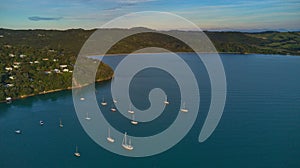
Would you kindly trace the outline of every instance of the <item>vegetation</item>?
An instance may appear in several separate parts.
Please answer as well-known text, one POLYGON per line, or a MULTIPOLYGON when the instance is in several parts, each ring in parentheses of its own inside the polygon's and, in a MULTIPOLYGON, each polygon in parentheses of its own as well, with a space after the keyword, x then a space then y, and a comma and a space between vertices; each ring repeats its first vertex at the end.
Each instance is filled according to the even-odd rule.
POLYGON ((276 32, 268 31, 270 32, 252 33, 230 32, 207 32, 208 37, 210 38, 219 52, 227 52, 250 53, 273 54, 281 54, 300 55, 300 32, 276 32))
MULTIPOLYGON (((70 89, 72 86, 72 73, 77 55, 80 47, 89 36, 91 31, 76 30, 60 31, 47 31, 43 30, 27 31, 20 31, 6 30, 2 29, 0 32, 1 37, 0 40, 0 101, 4 101, 6 97, 12 97, 13 99, 38 94, 45 93, 57 90, 70 89)), ((113 70, 105 64, 101 63, 98 72, 96 76, 96 80, 99 81, 110 79, 113 74, 113 70)))
MULTIPOLYGON (((87 39, 95 30, 90 30, 74 29, 62 31, 54 30, 18 30, 0 29, 0 101, 7 97, 18 98, 27 95, 32 95, 59 89, 66 89, 71 87, 73 67, 78 53, 81 47, 87 39)), ((272 32, 252 33, 230 32, 205 32, 211 40, 219 52, 248 53, 277 54, 283 54, 300 55, 300 32, 272 32)), ((172 37, 161 34, 156 31, 145 33, 141 33, 124 38, 112 47, 107 54, 112 54, 129 53, 147 47, 161 47, 174 52, 194 52, 186 44, 172 37)), ((97 80, 111 79, 113 73, 112 69, 105 64, 101 63, 97 75, 97 80)), ((132 31, 127 29, 120 29, 121 32, 132 31)), ((192 32, 184 32, 178 31, 175 33, 194 33, 192 32)), ((106 32, 111 30, 102 30, 106 32)))

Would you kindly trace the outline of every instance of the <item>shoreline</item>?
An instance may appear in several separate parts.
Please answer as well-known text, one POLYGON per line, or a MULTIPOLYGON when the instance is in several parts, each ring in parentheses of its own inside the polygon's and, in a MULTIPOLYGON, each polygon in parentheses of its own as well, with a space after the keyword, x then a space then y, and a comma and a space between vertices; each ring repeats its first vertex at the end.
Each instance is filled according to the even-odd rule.
MULTIPOLYGON (((197 53, 204 54, 232 54, 249 55, 253 54, 260 55, 274 55, 291 56, 300 56, 300 55, 287 54, 273 53, 249 53, 233 52, 209 52, 211 53, 207 52, 198 52, 197 53)), ((125 53, 113 54, 97 55, 90 55, 86 57, 97 57, 114 56, 125 56, 131 54, 131 55, 146 54, 157 54, 164 53, 168 53, 170 52, 156 52, 150 53, 144 52, 146 53, 140 52, 142 53, 125 53)), ((180 54, 190 54, 195 53, 197 52, 171 52, 171 53, 180 54)))
MULTIPOLYGON (((57 89, 40 92, 36 94, 23 95, 19 97, 15 98, 12 98, 12 101, 16 100, 23 99, 34 96, 40 95, 57 92, 66 90, 70 90, 78 88, 81 88, 89 85, 92 84, 91 82, 90 84, 86 84, 81 86, 75 87, 70 87, 63 89, 57 89)), ((280 54, 272 54, 254 53, 249 53, 231 52, 210 52, 212 53, 204 52, 197 52, 199 53, 216 54, 234 54, 249 55, 253 54, 262 55, 273 55, 290 56, 300 56, 300 55, 296 55, 284 54, 286 55, 280 54)), ((125 56, 129 54, 135 54, 133 55, 144 54, 153 54, 166 53, 170 53, 168 52, 159 52, 155 53, 125 53, 113 54, 109 54, 93 56, 86 56, 89 57, 97 57, 114 56, 125 56)), ((113 77, 114 76, 105 79, 95 80, 95 83, 104 82, 112 79, 113 77)), ((174 52, 173 53, 178 54, 182 54, 197 53, 195 52, 174 52)), ((0 103, 4 103, 7 101, 5 100, 0 101, 0 103)))
MULTIPOLYGON (((21 96, 16 98, 12 98, 12 102, 16 100, 24 99, 30 97, 41 95, 45 95, 46 94, 58 92, 63 91, 70 90, 78 88, 82 88, 92 84, 93 83, 90 83, 86 84, 76 87, 71 86, 71 87, 59 89, 50 90, 41 92, 35 94, 33 93, 34 94, 25 95, 21 95, 21 96)), ((107 78, 103 79, 95 80, 95 83, 98 83, 108 81, 112 79, 113 77, 114 76, 107 78)), ((0 103, 5 103, 8 101, 4 100, 2 101, 0 101, 0 103)))

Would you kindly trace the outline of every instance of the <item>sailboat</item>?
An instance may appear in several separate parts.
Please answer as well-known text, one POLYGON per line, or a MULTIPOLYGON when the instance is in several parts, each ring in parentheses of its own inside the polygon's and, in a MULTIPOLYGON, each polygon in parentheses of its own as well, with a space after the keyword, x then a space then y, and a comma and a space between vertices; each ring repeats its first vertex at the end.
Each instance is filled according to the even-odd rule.
POLYGON ((12 98, 11 97, 7 97, 6 100, 7 105, 8 104, 12 103, 12 98))
POLYGON ((80 153, 78 152, 78 148, 76 144, 76 152, 73 154, 77 157, 80 157, 80 153))
POLYGON ((132 117, 131 124, 136 125, 138 124, 138 121, 135 121, 135 117, 133 113, 132 117))
POLYGON ((129 142, 127 145, 127 132, 125 132, 124 137, 122 143, 122 147, 127 150, 133 150, 133 146, 131 145, 131 141, 129 138, 129 142))
POLYGON ((107 103, 104 99, 103 97, 102 100, 101 104, 102 106, 106 106, 107 104, 107 103))
POLYGON ((60 118, 60 122, 59 127, 62 128, 63 128, 62 120, 60 118))
POLYGON ((45 124, 44 123, 41 119, 39 122, 41 126, 45 124))
POLYGON ((132 110, 132 106, 131 103, 128 111, 128 113, 133 114, 134 114, 134 111, 132 110))
POLYGON ((183 108, 180 109, 181 112, 186 112, 184 113, 188 112, 188 108, 187 110, 185 106, 185 101, 183 104, 183 108))
POLYGON ((108 135, 107 140, 112 143, 114 143, 115 140, 110 136, 110 128, 108 128, 108 135))
POLYGON ((112 105, 111 110, 112 112, 116 112, 116 108, 112 105))
POLYGON ((167 105, 169 104, 169 101, 167 100, 167 96, 165 96, 164 104, 167 105))
POLYGON ((15 133, 17 134, 21 134, 21 130, 16 130, 15 133))
POLYGON ((86 116, 86 118, 84 119, 89 120, 92 118, 89 117, 89 113, 87 111, 86 116))
POLYGON ((113 103, 117 103, 117 100, 115 99, 113 99, 113 103))

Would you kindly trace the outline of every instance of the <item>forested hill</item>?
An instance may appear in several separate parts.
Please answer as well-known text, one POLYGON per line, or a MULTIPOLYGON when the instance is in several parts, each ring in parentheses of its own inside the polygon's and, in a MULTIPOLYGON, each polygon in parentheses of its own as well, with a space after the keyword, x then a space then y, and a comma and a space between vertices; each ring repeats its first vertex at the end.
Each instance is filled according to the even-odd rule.
MULTIPOLYGON (((253 33, 231 32, 205 32, 219 52, 250 53, 273 54, 281 54, 300 55, 300 32, 277 32, 267 31, 269 32, 253 33)), ((2 46, 8 44, 16 46, 29 46, 34 49, 36 48, 53 49, 70 53, 76 55, 85 41, 95 30, 72 29, 63 31, 55 30, 18 30, 0 29, 0 45, 2 46)), ((113 54, 124 53, 128 53, 141 48, 153 46, 158 47, 162 47, 177 52, 191 52, 192 50, 183 43, 171 37, 162 35, 155 31, 152 33, 144 33, 136 35, 133 37, 124 39, 112 48, 108 53, 113 54)), ((118 31, 132 31, 129 29, 121 29, 118 31)), ((102 30, 106 32, 111 30, 102 30)), ((179 31, 176 33, 184 33, 179 31)))
MULTIPOLYGON (((93 31, 74 30, 62 31, 28 30, 22 31, 8 30, 0 29, 0 101, 4 101, 6 98, 10 97, 14 99, 61 90, 72 88, 72 73, 79 49, 92 32, 93 31)), ((99 81, 107 80, 111 78, 113 74, 113 70, 108 65, 101 63, 96 76, 96 80, 99 81)), ((86 64, 94 63, 96 61, 90 59, 86 59, 86 64)), ((86 70, 81 70, 82 72, 86 72, 86 70)), ((84 86, 89 83, 83 83, 84 86)))
MULTIPOLYGON (((17 98, 43 93, 54 90, 66 89, 71 87, 73 66, 76 60, 77 55, 84 43, 95 30, 72 29, 63 31, 55 30, 18 30, 0 29, 0 101, 4 100, 8 97, 17 98)), ((214 44, 218 52, 246 53, 281 54, 300 55, 300 32, 272 32, 252 33, 230 32, 205 32, 214 44)), ((170 36, 164 35, 157 31, 151 30, 151 32, 145 33, 140 33, 123 39, 116 44, 109 50, 107 54, 112 54, 129 53, 147 47, 161 47, 174 52, 194 52, 186 44, 170 36)), ((102 63, 97 74, 97 80, 103 80, 111 78, 113 74, 112 68, 102 63)), ((138 29, 102 29, 108 33, 111 31, 118 31, 118 33, 126 33, 126 31, 134 31, 138 29)), ((182 33, 191 37, 193 32, 173 31, 173 33, 182 33)))

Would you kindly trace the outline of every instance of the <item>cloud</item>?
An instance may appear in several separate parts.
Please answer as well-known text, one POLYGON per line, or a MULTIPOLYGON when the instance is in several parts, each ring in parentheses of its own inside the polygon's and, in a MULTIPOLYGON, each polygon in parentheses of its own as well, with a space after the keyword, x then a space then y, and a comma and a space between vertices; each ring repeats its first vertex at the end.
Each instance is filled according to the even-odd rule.
POLYGON ((142 3, 155 1, 157 0, 118 0, 119 3, 132 4, 142 3))
POLYGON ((61 17, 46 17, 32 16, 33 17, 28 17, 29 20, 34 21, 54 21, 52 20, 56 21, 54 20, 60 20, 63 18, 61 17))

